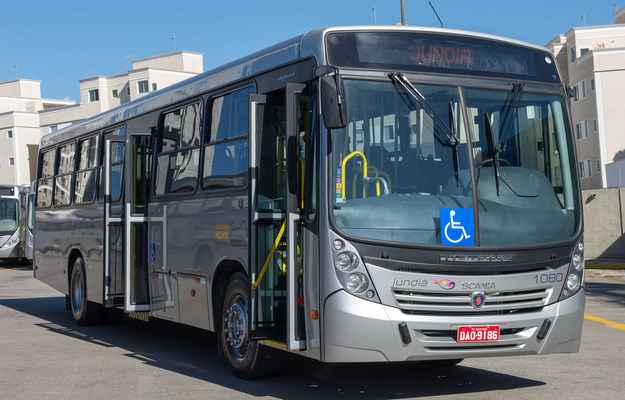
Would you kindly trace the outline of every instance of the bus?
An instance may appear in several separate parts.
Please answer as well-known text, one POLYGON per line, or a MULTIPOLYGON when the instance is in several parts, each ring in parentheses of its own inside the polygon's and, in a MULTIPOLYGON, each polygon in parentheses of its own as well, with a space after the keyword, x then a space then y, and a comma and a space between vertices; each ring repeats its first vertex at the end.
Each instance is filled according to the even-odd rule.
POLYGON ((567 106, 568 96, 552 54, 544 48, 498 36, 456 30, 394 26, 357 26, 316 29, 41 138, 37 186, 34 249, 34 276, 65 294, 72 317, 80 324, 96 323, 107 310, 122 310, 137 319, 160 318, 217 333, 220 352, 238 375, 251 378, 271 371, 282 350, 327 363, 427 362, 451 367, 465 358, 578 352, 585 303, 581 203, 574 143, 567 106))
POLYGON ((26 233, 26 226, 29 213, 27 198, 30 191, 30 187, 26 185, 0 185, 0 260, 5 261, 22 263, 29 259, 27 256, 26 233))

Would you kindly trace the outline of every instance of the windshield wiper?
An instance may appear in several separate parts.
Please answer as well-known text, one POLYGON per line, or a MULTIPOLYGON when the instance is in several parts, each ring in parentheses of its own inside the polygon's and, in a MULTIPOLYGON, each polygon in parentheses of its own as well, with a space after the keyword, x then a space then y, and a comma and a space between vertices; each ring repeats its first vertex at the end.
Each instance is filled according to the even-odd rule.
MULTIPOLYGON (((388 74, 389 78, 393 83, 401 97, 406 101, 402 93, 406 93, 435 120, 435 125, 434 134, 439 141, 449 146, 455 147, 458 145, 459 141, 454 132, 440 118, 426 99, 420 92, 408 79, 403 73, 394 72, 388 74), (439 137, 439 129, 435 129, 437 125, 443 132, 444 137, 439 137), (403 92, 399 90, 399 88, 403 89, 403 92)), ((406 105, 410 107, 410 103, 406 105)))
POLYGON ((491 116, 488 112, 484 113, 484 117, 487 145, 490 159, 487 159, 481 162, 483 163, 490 160, 493 165, 493 171, 495 180, 497 197, 500 195, 500 178, 499 171, 500 167, 499 162, 499 156, 502 139, 504 136, 508 120, 518 101, 525 85, 524 83, 515 83, 508 95, 500 111, 501 119, 501 123, 499 128, 498 143, 495 143, 495 139, 493 129, 491 122, 491 116))
MULTIPOLYGON (((484 113, 485 126, 487 146, 489 153, 491 163, 492 161, 496 188, 496 193, 498 197, 500 194, 499 167, 499 160, 498 158, 499 150, 495 142, 494 134, 492 128, 490 121, 490 116, 488 113, 484 113)), ((482 164, 490 160, 487 159, 482 161, 482 164)))
POLYGON ((502 107, 500 112, 501 118, 501 122, 499 130, 499 141, 501 142, 504 133, 507 126, 508 120, 518 101, 519 100, 525 86, 525 83, 515 83, 512 88, 507 97, 502 107))

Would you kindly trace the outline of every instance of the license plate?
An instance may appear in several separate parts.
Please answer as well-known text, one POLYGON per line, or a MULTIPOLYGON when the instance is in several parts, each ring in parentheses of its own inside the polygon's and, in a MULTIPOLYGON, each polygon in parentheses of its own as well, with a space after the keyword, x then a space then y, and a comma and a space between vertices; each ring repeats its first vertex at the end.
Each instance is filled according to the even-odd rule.
POLYGON ((456 341, 462 343, 493 342, 500 340, 500 327, 497 325, 490 325, 488 326, 461 326, 457 328, 457 332, 456 341))

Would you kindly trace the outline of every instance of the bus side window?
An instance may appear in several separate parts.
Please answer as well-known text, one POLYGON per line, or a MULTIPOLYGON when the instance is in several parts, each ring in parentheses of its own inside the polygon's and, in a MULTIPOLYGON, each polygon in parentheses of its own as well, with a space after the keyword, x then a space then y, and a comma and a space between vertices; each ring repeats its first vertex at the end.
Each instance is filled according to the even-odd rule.
POLYGON ((96 193, 97 156, 98 152, 98 136, 94 136, 79 142, 78 147, 79 163, 78 161, 78 170, 76 174, 76 181, 74 191, 74 198, 75 204, 81 204, 95 201, 96 193))
POLYGON ((200 161, 200 149, 201 103, 196 102, 166 113, 161 117, 160 132, 158 147, 155 186, 154 191, 156 195, 160 195, 176 193, 190 193, 195 191, 197 184, 200 161))
POLYGON ((247 184, 248 158, 249 95, 255 92, 254 86, 248 86, 212 100, 210 110, 211 124, 205 139, 203 179, 202 184, 204 189, 223 189, 243 187, 247 184))
POLYGON ((71 143, 60 147, 58 150, 58 159, 57 172, 54 179, 54 197, 53 202, 55 206, 66 206, 70 205, 71 199, 71 190, 74 173, 75 151, 75 143, 71 143))
POLYGON ((52 206, 52 195, 53 181, 55 158, 55 150, 50 150, 41 154, 40 159, 39 177, 37 195, 37 208, 47 208, 52 206))

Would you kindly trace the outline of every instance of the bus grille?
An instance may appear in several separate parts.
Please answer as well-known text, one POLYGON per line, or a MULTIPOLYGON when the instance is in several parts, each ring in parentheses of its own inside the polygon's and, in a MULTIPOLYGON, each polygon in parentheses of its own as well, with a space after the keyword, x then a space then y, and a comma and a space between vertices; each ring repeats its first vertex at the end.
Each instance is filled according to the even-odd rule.
POLYGON ((393 294, 398 307, 405 313, 421 315, 491 315, 536 312, 541 310, 549 301, 553 288, 507 291, 485 292, 485 300, 483 306, 475 309, 471 304, 471 292, 429 292, 401 289, 393 289, 393 294))

